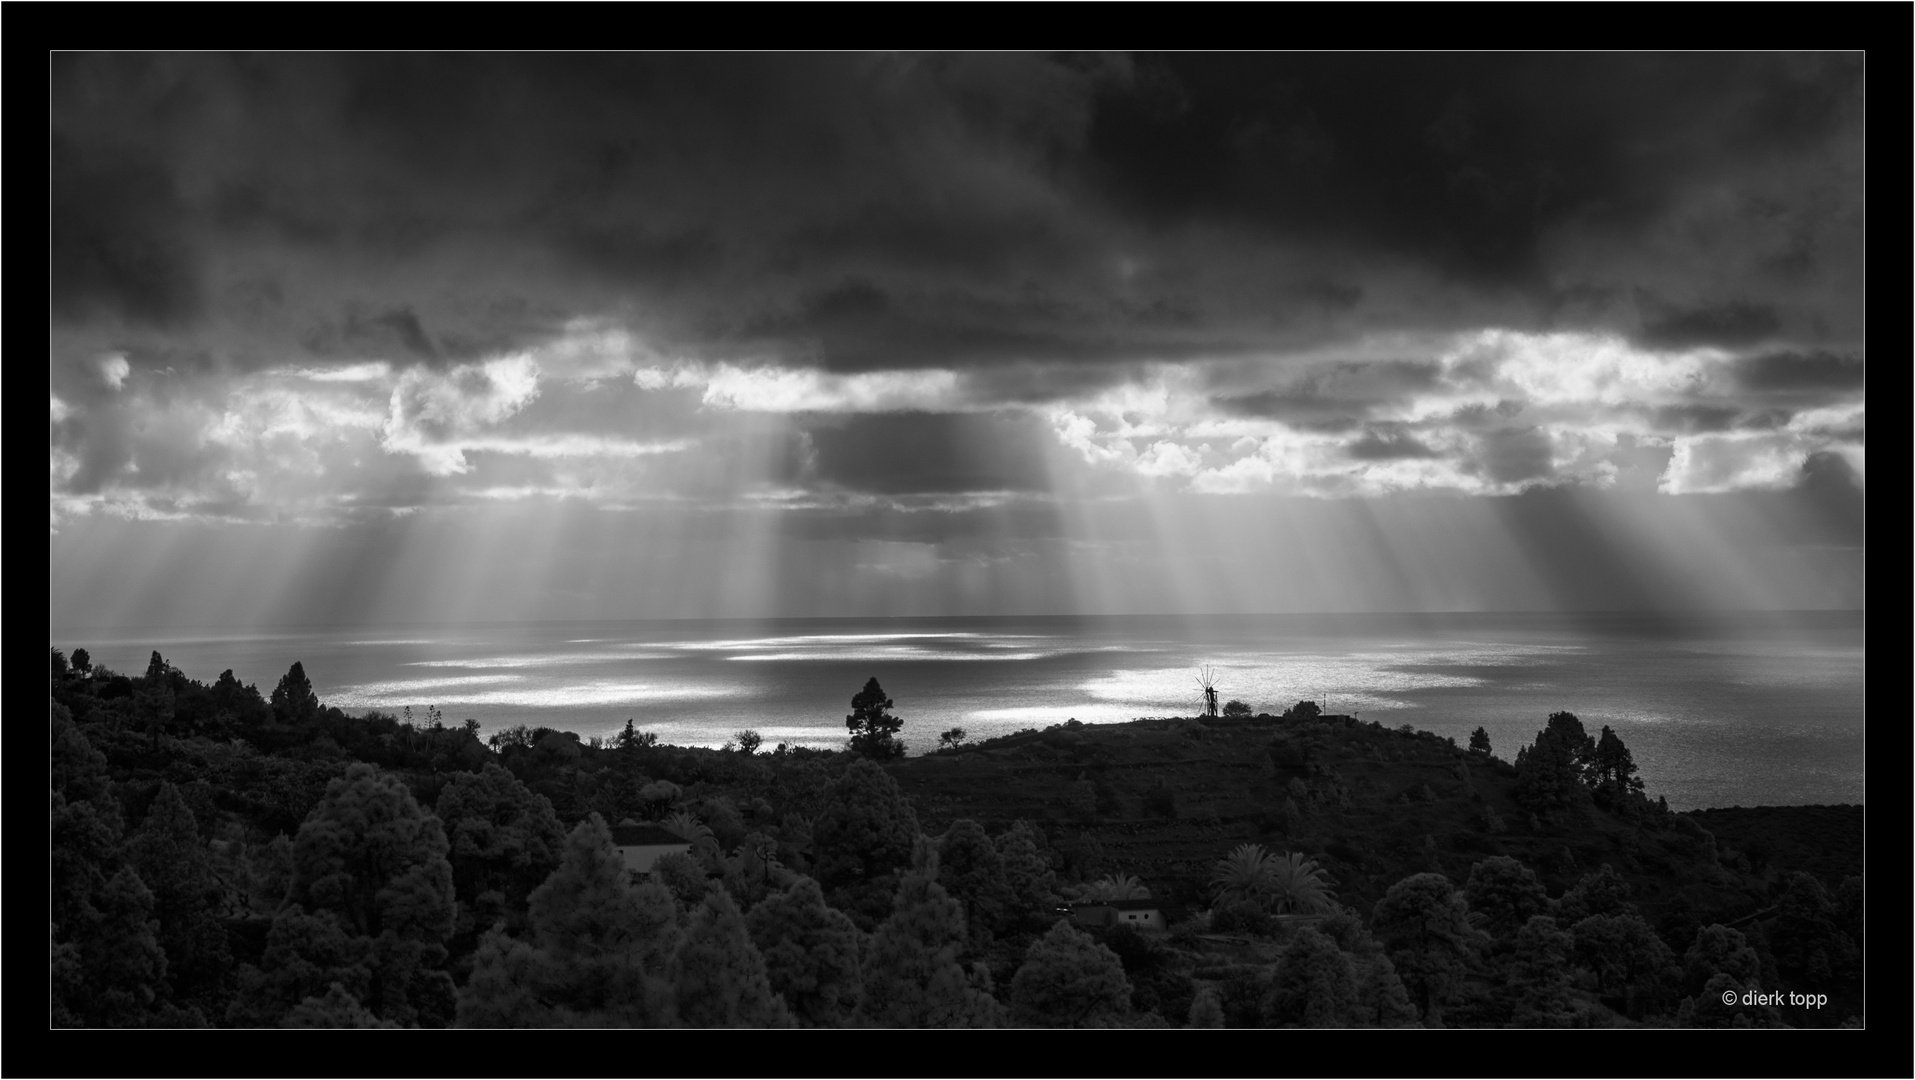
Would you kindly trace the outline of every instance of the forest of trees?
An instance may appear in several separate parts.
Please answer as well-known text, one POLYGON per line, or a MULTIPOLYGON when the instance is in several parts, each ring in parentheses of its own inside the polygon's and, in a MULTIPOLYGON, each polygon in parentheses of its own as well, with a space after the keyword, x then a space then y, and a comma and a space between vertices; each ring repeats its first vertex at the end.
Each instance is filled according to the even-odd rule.
MULTIPOLYGON (((1336 884, 1308 853, 1218 844, 1202 909, 1177 912, 1168 932, 1082 927, 1058 912, 1065 901, 1150 896, 1149 880, 1078 877, 1041 822, 956 819, 930 836, 886 764, 902 756, 892 704, 874 679, 853 699, 847 750, 758 749, 755 736, 718 751, 667 746, 631 725, 606 743, 547 728, 512 728, 481 741, 478 726, 325 707, 298 663, 266 694, 225 672, 209 686, 186 677, 155 652, 143 675, 123 676, 53 650, 50 712, 51 1024, 61 1027, 874 1027, 1613 1026, 1625 1016, 1674 1027, 1781 1026, 1778 1009, 1723 1002, 1752 989, 1859 990, 1863 883, 1851 877, 1832 890, 1808 873, 1786 878, 1766 925, 1652 926, 1615 870, 1599 865, 1553 898, 1532 867, 1504 855, 1480 859, 1461 882, 1432 871, 1405 874, 1366 912, 1339 902, 1336 884), (624 870, 610 825, 654 821, 692 845, 641 879, 624 870)), ((1516 797, 1539 818, 1582 811, 1653 823, 1669 813, 1647 799, 1622 740, 1559 712, 1514 761, 1516 797)))

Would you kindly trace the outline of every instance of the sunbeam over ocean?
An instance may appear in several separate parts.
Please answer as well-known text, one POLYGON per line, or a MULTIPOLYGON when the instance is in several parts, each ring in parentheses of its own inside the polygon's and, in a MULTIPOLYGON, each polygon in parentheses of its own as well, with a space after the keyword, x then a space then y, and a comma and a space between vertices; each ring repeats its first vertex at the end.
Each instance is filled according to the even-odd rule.
POLYGON ((301 662, 324 703, 352 711, 440 708, 449 723, 473 717, 489 732, 520 723, 610 737, 628 718, 672 744, 719 747, 742 728, 756 729, 772 745, 840 746, 850 697, 874 675, 894 700, 912 753, 931 750, 940 731, 960 725, 973 740, 1074 719, 1093 724, 1201 711, 1198 667, 1210 666, 1221 698, 1273 713, 1304 699, 1392 727, 1408 724, 1462 741, 1481 724, 1498 756, 1511 760, 1555 710, 1574 711, 1592 732, 1610 724, 1632 749, 1652 796, 1664 795, 1672 807, 1865 802, 1865 648, 1861 612, 1746 615, 1703 622, 1624 614, 1285 615, 1205 618, 1155 617, 849 619, 495 624, 474 626, 194 632, 54 631, 55 648, 87 647, 96 663, 137 675, 154 649, 191 677, 211 682, 225 668, 266 694, 294 661, 301 662))

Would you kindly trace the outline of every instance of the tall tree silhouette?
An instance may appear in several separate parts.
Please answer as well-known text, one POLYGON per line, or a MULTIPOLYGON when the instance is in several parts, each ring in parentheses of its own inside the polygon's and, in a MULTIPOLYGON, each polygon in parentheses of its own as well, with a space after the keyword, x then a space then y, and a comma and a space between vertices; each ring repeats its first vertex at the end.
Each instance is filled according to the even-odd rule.
POLYGON ((298 727, 310 723, 318 714, 319 702, 301 662, 295 661, 273 690, 270 699, 275 718, 280 724, 298 727))
POLYGON ((1619 806, 1631 794, 1640 793, 1644 787, 1644 781, 1636 774, 1638 770, 1628 749, 1610 727, 1605 724, 1595 745, 1590 773, 1590 782, 1599 801, 1608 806, 1619 806))
POLYGON ((847 729, 851 732, 849 747, 855 752, 876 760, 890 760, 904 756, 904 746, 895 738, 904 721, 888 712, 894 705, 874 676, 851 701, 852 712, 846 718, 847 729))

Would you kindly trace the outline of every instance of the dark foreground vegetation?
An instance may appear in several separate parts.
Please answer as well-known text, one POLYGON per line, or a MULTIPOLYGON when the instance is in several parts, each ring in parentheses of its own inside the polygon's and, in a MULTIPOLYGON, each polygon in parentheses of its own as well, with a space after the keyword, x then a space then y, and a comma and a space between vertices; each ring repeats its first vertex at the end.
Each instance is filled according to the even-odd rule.
POLYGON ((1647 796, 1622 741, 1559 712, 1508 762, 1490 749, 1297 707, 1274 717, 1231 702, 1222 716, 1053 727, 973 744, 954 728, 934 755, 901 757, 891 701, 873 679, 853 701, 849 750, 764 749, 749 731, 723 751, 665 746, 631 726, 609 743, 523 726, 480 740, 477 726, 323 707, 297 663, 267 696, 225 673, 210 686, 186 678, 157 655, 139 677, 92 668, 82 650, 51 654, 51 1022, 56 1026, 871 1026, 1831 1027, 1862 1022, 1863 887, 1860 806, 1673 811, 1647 796), (641 879, 625 870, 608 824, 653 822, 687 844, 641 879), (1098 924, 1119 906, 1164 928, 1098 924))

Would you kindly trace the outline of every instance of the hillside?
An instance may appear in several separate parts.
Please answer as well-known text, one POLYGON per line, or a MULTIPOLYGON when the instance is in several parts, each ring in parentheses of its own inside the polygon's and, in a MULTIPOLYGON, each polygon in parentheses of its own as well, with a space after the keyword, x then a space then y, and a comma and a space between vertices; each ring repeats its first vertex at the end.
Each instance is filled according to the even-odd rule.
POLYGON ((1864 808, 1856 805, 1815 805, 1783 807, 1731 807, 1691 811, 1684 814, 1716 836, 1718 845, 1727 853, 1741 853, 1753 870, 1763 872, 1784 868, 1812 873, 1832 889, 1845 877, 1864 873, 1864 808))
MULTIPOLYGON (((1707 922, 1741 917, 1765 905, 1769 876, 1718 866, 1714 841, 1691 815, 1651 811, 1634 823, 1589 805, 1545 822, 1534 818, 1514 797, 1516 769, 1498 758, 1475 755, 1429 733, 1401 731, 1334 715, 1301 721, 1266 715, 1243 719, 1146 719, 1115 725, 1054 726, 903 761, 889 767, 931 833, 964 816, 994 829, 1019 817, 1043 825, 1080 874, 1136 874, 1161 897, 1203 907, 1211 868, 1233 846, 1246 842, 1312 854, 1335 877, 1341 900, 1365 912, 1391 884, 1412 873, 1436 869, 1461 884, 1473 864, 1490 855, 1510 855, 1533 867, 1553 896, 1605 862, 1630 882, 1635 900, 1652 924, 1673 919, 1707 922)), ((1825 828, 1838 838, 1829 848, 1857 853, 1855 870, 1832 858, 1808 861, 1794 840, 1778 842, 1771 864, 1837 874, 1859 872, 1860 816, 1816 814, 1825 807, 1713 813, 1763 816, 1749 827, 1789 837, 1825 828), (1801 818, 1800 830, 1777 825, 1801 818)), ((1739 824, 1743 817, 1708 817, 1739 824)))
MULTIPOLYGON (((1104 969, 1115 990, 1098 1024, 1231 1026, 1830 1026, 1864 1016, 1861 807, 1736 808, 1671 814, 1631 783, 1627 751, 1606 729, 1599 743, 1568 713, 1552 716, 1516 766, 1450 740, 1333 715, 1073 722, 908 758, 875 743, 867 755, 783 747, 756 753, 758 739, 720 750, 668 746, 632 725, 610 742, 520 725, 480 741, 477 729, 322 706, 295 663, 269 697, 227 675, 210 686, 186 678, 157 654, 137 678, 54 652, 49 754, 56 1026, 266 1025, 323 1020, 445 1027, 521 982, 506 954, 484 944, 501 924, 520 948, 560 949, 535 929, 534 890, 595 867, 623 865, 606 825, 634 819, 666 826, 693 847, 650 891, 660 949, 727 906, 764 920, 775 902, 836 924, 847 942, 885 936, 892 963, 855 976, 836 1006, 796 990, 810 1023, 838 1027, 847 1007, 874 1023, 915 1024, 887 1013, 886 977, 917 979, 899 934, 935 933, 952 966, 937 982, 979 1020, 1074 1024, 1088 1019, 1044 1012, 1016 980, 1028 966, 1070 955, 1104 969), (382 940, 349 902, 394 871, 375 861, 360 894, 319 890, 332 863, 315 860, 329 838, 376 823, 356 806, 419 825, 409 851, 434 912, 412 961, 375 972, 347 965, 319 924, 375 951, 382 940), (1058 927, 1058 903, 1147 890, 1166 915, 1168 933, 1145 937, 1126 925, 1091 929, 1102 953, 1058 927), (1721 1009, 1711 981, 1827 994, 1826 1008, 1721 1009), (1244 875, 1221 894, 1211 882, 1225 856, 1244 875), (1284 885, 1262 851, 1295 854, 1284 885)), ((611 1008, 578 998, 580 1023, 673 1022, 640 1001, 611 1008)), ((642 962, 693 1010, 702 991, 660 966, 664 953, 642 962)), ((472 1012, 466 1019, 543 1025, 565 1018, 472 1012)), ((539 961, 589 991, 577 958, 539 961)), ((740 949, 771 948, 783 932, 767 922, 740 949)))

